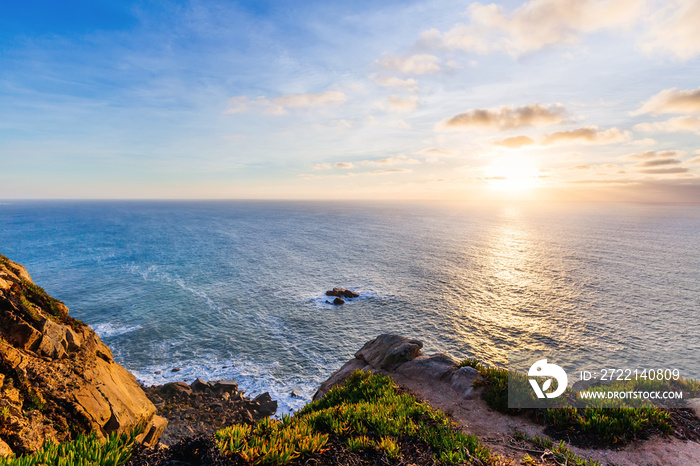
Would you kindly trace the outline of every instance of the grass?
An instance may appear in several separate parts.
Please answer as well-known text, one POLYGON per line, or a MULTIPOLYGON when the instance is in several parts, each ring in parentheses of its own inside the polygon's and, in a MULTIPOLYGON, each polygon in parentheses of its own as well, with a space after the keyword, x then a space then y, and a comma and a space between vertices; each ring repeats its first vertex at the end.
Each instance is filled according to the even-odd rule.
POLYGON ((226 455, 236 455, 250 464, 282 465, 314 456, 319 457, 330 448, 331 444, 339 444, 351 453, 372 452, 393 461, 400 461, 407 449, 417 448, 427 450, 435 461, 442 464, 457 464, 476 461, 480 464, 493 464, 497 459, 476 437, 459 432, 442 413, 434 410, 411 395, 400 392, 389 377, 355 370, 342 386, 333 387, 323 399, 310 403, 292 416, 284 416, 282 420, 263 419, 252 427, 235 425, 215 433, 219 448, 226 455))
POLYGON ((130 459, 136 435, 135 431, 133 434, 112 435, 105 441, 97 438, 94 433, 87 436, 79 436, 75 440, 58 445, 51 443, 47 443, 37 452, 33 454, 19 457, 0 458, 0 466, 118 466, 123 465, 130 459))
MULTIPOLYGON (((498 368, 489 368, 474 359, 468 359, 460 363, 460 367, 474 367, 482 377, 475 382, 475 386, 483 387, 482 397, 491 408, 500 412, 513 415, 519 415, 526 411, 534 416, 536 420, 546 425, 553 434, 589 443, 611 446, 624 444, 649 432, 661 432, 665 434, 672 434, 674 430, 669 411, 642 400, 627 401, 625 405, 621 400, 581 399, 577 397, 576 393, 569 388, 559 399, 546 401, 559 405, 557 407, 528 410, 508 408, 509 389, 508 385, 509 377, 515 385, 515 397, 528 398, 533 405, 539 402, 530 388, 525 375, 498 368)), ((681 390, 692 397, 700 395, 700 382, 691 379, 681 380, 668 383, 641 380, 622 382, 607 386, 593 387, 588 391, 600 391, 617 390, 621 391, 658 390, 681 390)))

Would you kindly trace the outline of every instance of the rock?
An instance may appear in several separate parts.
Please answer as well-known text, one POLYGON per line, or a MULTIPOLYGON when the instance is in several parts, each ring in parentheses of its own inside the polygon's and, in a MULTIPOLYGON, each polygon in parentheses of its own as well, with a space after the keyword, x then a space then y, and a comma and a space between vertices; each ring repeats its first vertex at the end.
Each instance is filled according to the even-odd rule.
POLYGON ((700 418, 700 398, 693 398, 695 399, 690 399, 686 400, 688 407, 694 411, 695 415, 699 418, 700 418))
POLYGON ((423 345, 421 341, 407 339, 398 335, 382 334, 373 340, 365 344, 355 355, 356 358, 362 359, 372 366, 378 369, 390 370, 403 363, 412 360, 420 355, 420 351, 423 345))
POLYGON ((458 368, 457 363, 451 358, 445 354, 424 355, 420 354, 424 343, 418 340, 408 339, 398 335, 382 334, 367 343, 355 354, 355 358, 345 363, 342 367, 323 382, 313 397, 314 401, 321 399, 334 386, 342 384, 351 373, 357 370, 391 375, 398 384, 402 381, 413 380, 425 385, 436 387, 436 390, 453 389, 464 393, 465 398, 475 397, 476 392, 472 387, 472 383, 478 376, 478 372, 472 368, 458 368))
POLYGON ((192 395, 193 391, 191 387, 187 383, 183 382, 173 382, 163 385, 160 389, 160 393, 164 396, 168 397, 172 397, 178 395, 192 395))
POLYGON ((443 354, 436 354, 429 356, 417 356, 416 358, 401 365, 396 368, 396 372, 412 379, 418 380, 422 379, 433 380, 439 380, 452 375, 455 371, 458 363, 449 357, 443 354))
POLYGON ((200 378, 198 378, 189 386, 195 391, 203 391, 207 389, 211 388, 211 385, 205 381, 200 378))
POLYGON ((182 369, 178 367, 176 368, 174 368, 170 371, 174 373, 177 372, 178 372, 182 369))
POLYGON ((321 385, 313 396, 312 400, 315 401, 324 397, 325 395, 333 386, 342 384, 349 375, 356 370, 372 371, 372 367, 364 359, 354 358, 345 363, 340 369, 335 372, 324 382, 321 385))
POLYGON ((2 402, 6 404, 14 420, 4 427, 3 439, 15 454, 31 453, 48 441, 58 443, 70 440, 76 435, 93 431, 102 439, 113 432, 128 433, 139 424, 145 426, 145 433, 155 442, 162 431, 163 421, 155 416, 156 408, 148 399, 133 375, 113 361, 111 351, 88 326, 70 316, 67 307, 47 294, 33 283, 30 276, 23 267, 0 255, 0 372, 4 377, 2 402))
POLYGON ((450 381, 452 389, 463 394, 463 398, 467 399, 471 399, 475 397, 477 393, 476 389, 473 386, 474 381, 481 377, 478 371, 472 367, 462 367, 455 371, 451 376, 450 381))
POLYGON ((359 293, 352 291, 352 290, 334 287, 333 290, 329 290, 324 293, 328 296, 333 296, 341 298, 355 298, 359 297, 359 293))
POLYGON ((345 303, 345 300, 339 297, 336 297, 333 301, 332 305, 341 305, 345 303))
POLYGON ((0 458, 11 456, 13 455, 13 452, 7 443, 5 443, 1 438, 0 440, 0 458))
POLYGON ((253 402, 262 403, 271 401, 272 399, 268 391, 264 393, 259 395, 254 398, 253 397, 253 402))
POLYGON ((238 391, 238 383, 234 380, 218 380, 213 383, 213 389, 217 391, 223 391, 231 393, 238 391))
MULTIPOLYGON (((300 395, 294 390, 292 390, 290 394, 291 397, 296 398, 300 397, 300 395)), ((0 385, 1 387, 1 383, 0 385)))

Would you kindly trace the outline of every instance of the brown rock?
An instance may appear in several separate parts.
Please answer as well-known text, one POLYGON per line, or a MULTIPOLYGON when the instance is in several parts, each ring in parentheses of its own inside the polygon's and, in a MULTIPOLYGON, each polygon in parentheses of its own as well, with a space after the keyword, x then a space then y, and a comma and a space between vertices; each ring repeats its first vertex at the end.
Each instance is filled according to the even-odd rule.
POLYGON ((203 391, 209 388, 211 388, 211 385, 205 381, 200 378, 198 378, 189 386, 195 391, 203 391))
POLYGON ((373 340, 365 344, 355 355, 356 358, 362 359, 372 366, 378 369, 390 370, 403 363, 412 360, 420 355, 420 351, 423 345, 421 341, 415 340, 407 339, 398 335, 382 334, 373 340))
POLYGON ((475 380, 479 379, 481 377, 478 371, 471 367, 463 367, 455 370, 450 379, 451 387, 456 391, 462 393, 463 398, 468 399, 474 398, 477 392, 473 385, 475 380))
POLYGON ((154 417, 156 408, 146 397, 133 375, 113 361, 112 353, 89 327, 69 316, 67 308, 32 283, 29 273, 21 266, 0 255, 0 276, 3 282, 0 286, 0 373, 5 376, 2 401, 8 405, 11 413, 29 413, 15 418, 3 438, 15 454, 31 453, 48 441, 60 443, 69 440, 76 434, 93 431, 102 438, 112 432, 127 433, 139 425, 145 425, 151 439, 157 440, 162 422, 154 417))
POLYGON ((7 443, 5 443, 1 438, 0 440, 0 458, 11 456, 13 455, 13 452, 7 443))
POLYGON ((417 380, 423 379, 430 380, 439 380, 451 375, 457 368, 457 363, 449 357, 443 354, 436 354, 428 356, 418 356, 414 359, 398 366, 396 372, 407 377, 417 380))
POLYGON ((333 301, 333 303, 331 304, 337 305, 341 305, 345 303, 345 300, 339 297, 336 297, 333 301))

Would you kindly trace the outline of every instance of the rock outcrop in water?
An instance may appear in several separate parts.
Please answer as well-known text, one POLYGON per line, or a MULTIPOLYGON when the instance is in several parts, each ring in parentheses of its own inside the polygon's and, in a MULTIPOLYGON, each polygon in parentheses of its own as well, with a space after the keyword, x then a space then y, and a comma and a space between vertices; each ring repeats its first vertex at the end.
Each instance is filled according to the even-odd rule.
POLYGON ((87 325, 69 316, 67 307, 45 293, 43 289, 35 285, 24 267, 0 255, 0 455, 29 453, 40 448, 45 441, 64 442, 82 433, 93 431, 101 438, 114 432, 125 433, 142 424, 146 428, 137 440, 149 444, 157 443, 167 421, 156 415, 156 408, 148 399, 133 375, 113 360, 111 351, 87 325))
POLYGON ((328 296, 333 296, 339 298, 346 298, 346 299, 359 297, 359 293, 352 291, 352 290, 334 287, 332 290, 328 290, 325 294, 328 296))

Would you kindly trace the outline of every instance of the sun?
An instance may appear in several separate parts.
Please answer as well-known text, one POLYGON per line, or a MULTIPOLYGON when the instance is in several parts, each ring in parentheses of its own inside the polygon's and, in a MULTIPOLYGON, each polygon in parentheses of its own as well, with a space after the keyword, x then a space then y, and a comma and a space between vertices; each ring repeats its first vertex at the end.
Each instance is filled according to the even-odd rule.
POLYGON ((521 191, 534 188, 538 183, 538 171, 530 159, 525 157, 511 156, 503 156, 494 161, 495 162, 485 168, 485 177, 492 189, 503 191, 521 191))

